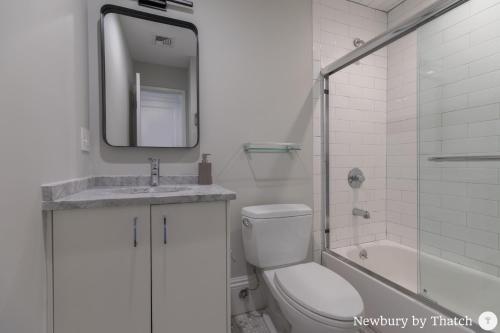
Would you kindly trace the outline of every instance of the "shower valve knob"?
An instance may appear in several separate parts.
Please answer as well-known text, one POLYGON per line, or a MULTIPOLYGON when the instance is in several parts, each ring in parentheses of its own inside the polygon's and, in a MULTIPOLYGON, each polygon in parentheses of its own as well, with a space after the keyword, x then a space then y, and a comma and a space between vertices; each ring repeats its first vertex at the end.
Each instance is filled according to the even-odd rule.
POLYGON ((358 168, 354 168, 349 172, 348 177, 348 182, 351 187, 355 189, 360 188, 363 183, 366 179, 362 171, 358 168))

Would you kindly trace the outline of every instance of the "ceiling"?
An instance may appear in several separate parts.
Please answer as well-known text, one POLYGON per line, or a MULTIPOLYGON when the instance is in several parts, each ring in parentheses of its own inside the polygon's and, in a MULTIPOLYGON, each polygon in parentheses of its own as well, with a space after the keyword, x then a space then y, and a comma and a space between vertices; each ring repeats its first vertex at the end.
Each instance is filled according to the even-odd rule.
POLYGON ((401 3, 405 1, 406 0, 350 0, 350 1, 363 5, 379 10, 386 12, 388 12, 397 6, 401 3))
POLYGON ((167 66, 185 68, 189 67, 190 57, 197 57, 197 41, 195 33, 188 29, 174 26, 140 19, 128 16, 119 15, 119 18, 131 56, 134 61, 167 66), (174 43, 172 47, 165 47, 156 45, 154 41, 156 36, 168 37, 173 39, 174 43))

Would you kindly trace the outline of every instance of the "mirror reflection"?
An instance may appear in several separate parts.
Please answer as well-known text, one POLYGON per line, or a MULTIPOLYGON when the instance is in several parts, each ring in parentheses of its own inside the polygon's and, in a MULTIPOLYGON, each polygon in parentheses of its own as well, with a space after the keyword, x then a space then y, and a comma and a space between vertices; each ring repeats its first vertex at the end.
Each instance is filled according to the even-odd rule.
POLYGON ((103 14, 102 30, 103 36, 103 63, 104 139, 110 146, 153 147, 193 147, 197 145, 199 132, 198 121, 198 47, 196 28, 189 23, 163 18, 165 22, 158 22, 120 13, 111 12, 103 14))

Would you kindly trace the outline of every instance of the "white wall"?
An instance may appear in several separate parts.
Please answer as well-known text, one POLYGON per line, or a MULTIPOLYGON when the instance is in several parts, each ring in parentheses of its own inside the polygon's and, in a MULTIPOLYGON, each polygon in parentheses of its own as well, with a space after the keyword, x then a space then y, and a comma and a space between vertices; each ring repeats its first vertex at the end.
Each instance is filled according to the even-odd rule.
POLYGON ((311 38, 311 5, 309 0, 251 1, 197 1, 194 14, 171 11, 167 15, 194 21, 200 30, 202 147, 194 150, 136 150, 104 148, 99 132, 99 111, 97 77, 97 12, 92 12, 92 26, 87 30, 87 0, 58 0, 36 1, 29 0, 22 2, 0 2, 1 77, 0 153, 2 157, 0 203, 1 218, 0 233, 0 332, 44 333, 46 325, 45 261, 43 243, 40 184, 95 174, 146 174, 148 170, 146 157, 159 156, 164 162, 162 174, 195 173, 200 150, 213 153, 215 162, 215 181, 237 191, 239 198, 232 206, 232 224, 235 276, 246 273, 239 237, 239 210, 243 205, 276 202, 302 202, 312 205, 312 111, 310 74, 312 69, 311 38), (304 150, 295 156, 273 155, 249 157, 241 151, 241 143, 255 140, 295 141, 304 145, 304 150), (92 160, 79 150, 80 126, 88 126, 88 116, 92 133, 92 160), (91 60, 88 59, 87 40, 94 41, 90 48, 91 60), (91 81, 86 80, 90 63, 91 81), (89 109, 88 87, 92 89, 89 109))
MULTIPOLYGON (((330 174, 331 248, 372 241, 386 238, 385 200, 386 196, 386 126, 387 53, 385 48, 361 60, 359 64, 352 65, 330 77, 330 174), (354 190, 349 187, 347 180, 349 170, 355 167, 361 168, 367 179, 360 190, 354 190), (352 216, 352 207, 370 210, 371 219, 352 216)), ((383 12, 375 10, 344 0, 315 0, 313 13, 314 27, 314 78, 318 77, 320 68, 341 57, 354 49, 353 40, 358 37, 367 41, 386 30, 388 16, 383 12)), ((321 178, 320 173, 320 101, 315 99, 315 185, 314 189, 316 217, 315 224, 317 247, 319 248, 321 178)))
POLYGON ((105 53, 106 57, 106 109, 109 122, 106 127, 106 134, 108 142, 113 145, 122 146, 128 146, 130 143, 129 131, 130 127, 130 97, 134 87, 135 81, 134 65, 132 60, 118 14, 111 14, 106 17, 105 23, 106 41, 105 53))
POLYGON ((304 203, 312 206, 312 84, 310 79, 312 70, 312 39, 311 0, 238 1, 230 0, 196 1, 193 13, 171 9, 165 15, 192 22, 198 26, 200 49, 200 113, 201 131, 200 146, 194 149, 116 149, 105 146, 101 139, 98 94, 97 44, 96 39, 100 5, 107 3, 121 4, 136 8, 136 2, 123 0, 106 1, 94 0, 89 2, 90 92, 91 96, 90 117, 93 174, 149 174, 148 157, 155 156, 162 160, 161 175, 197 174, 197 165, 201 152, 212 154, 215 182, 237 192, 238 199, 231 204, 231 231, 233 256, 236 260, 233 264, 233 276, 239 276, 247 273, 241 242, 240 211, 242 206, 275 203, 304 203), (248 155, 243 152, 242 145, 250 141, 292 141, 303 145, 303 150, 296 154, 272 154, 248 155))
POLYGON ((40 184, 48 182, 88 175, 89 169, 88 156, 79 150, 80 126, 87 126, 88 93, 87 86, 87 39, 85 1, 80 0, 21 1, 0 1, 0 39, 2 43, 0 55, 0 154, 1 158, 0 175, 0 268, 0 332, 13 333, 33 333, 44 332, 46 323, 45 266, 41 205, 40 184))
POLYGON ((180 68, 161 65, 144 63, 135 61, 133 71, 136 72, 141 73, 141 85, 173 89, 177 89, 186 91, 186 94, 189 94, 189 83, 188 68, 180 68))

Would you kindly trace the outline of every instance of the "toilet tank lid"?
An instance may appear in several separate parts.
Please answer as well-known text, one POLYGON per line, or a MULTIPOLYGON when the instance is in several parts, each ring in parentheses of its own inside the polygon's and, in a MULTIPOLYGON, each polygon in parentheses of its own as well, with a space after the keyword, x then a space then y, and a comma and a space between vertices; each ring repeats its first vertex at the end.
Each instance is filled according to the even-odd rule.
POLYGON ((292 217, 312 215, 312 209, 306 205, 302 204, 276 204, 274 205, 267 205, 251 206, 242 208, 242 215, 246 217, 258 219, 279 218, 292 217))

